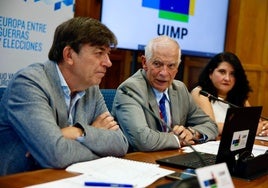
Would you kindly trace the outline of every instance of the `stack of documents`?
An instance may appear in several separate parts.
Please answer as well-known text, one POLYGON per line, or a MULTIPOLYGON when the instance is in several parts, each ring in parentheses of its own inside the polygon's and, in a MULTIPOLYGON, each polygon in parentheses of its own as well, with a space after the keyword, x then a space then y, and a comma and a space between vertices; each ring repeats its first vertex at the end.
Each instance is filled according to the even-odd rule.
POLYGON ((122 187, 130 187, 129 184, 133 187, 145 187, 151 184, 158 179, 174 172, 163 168, 160 168, 158 164, 147 163, 113 157, 105 157, 99 159, 85 162, 77 163, 70 166, 65 170, 71 172, 75 172, 82 173, 82 175, 70 178, 68 178, 52 182, 41 184, 35 186, 31 186, 31 188, 60 187, 69 188, 84 187, 85 183, 92 186, 98 185, 98 183, 102 183, 104 185, 111 185, 111 187, 116 187, 116 185, 122 185, 122 187))

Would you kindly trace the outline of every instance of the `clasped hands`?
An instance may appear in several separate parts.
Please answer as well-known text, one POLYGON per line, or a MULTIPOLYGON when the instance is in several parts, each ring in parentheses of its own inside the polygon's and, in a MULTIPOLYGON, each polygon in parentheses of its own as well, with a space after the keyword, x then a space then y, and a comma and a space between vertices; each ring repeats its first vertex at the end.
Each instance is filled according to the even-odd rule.
MULTIPOLYGON (((97 128, 111 130, 115 130, 119 129, 119 126, 117 122, 115 121, 113 116, 108 112, 104 112, 104 113, 97 117, 93 123, 92 122, 92 126, 96 127, 97 128)), ((83 134, 83 130, 77 127, 71 126, 67 126, 69 127, 62 128, 61 131, 64 137, 67 138, 75 140, 77 138, 82 136, 83 134)))
POLYGON ((200 135, 200 133, 196 131, 189 127, 188 128, 181 125, 175 125, 172 131, 172 133, 178 136, 181 146, 186 146, 190 144, 190 145, 195 144, 195 140, 199 139, 200 135))

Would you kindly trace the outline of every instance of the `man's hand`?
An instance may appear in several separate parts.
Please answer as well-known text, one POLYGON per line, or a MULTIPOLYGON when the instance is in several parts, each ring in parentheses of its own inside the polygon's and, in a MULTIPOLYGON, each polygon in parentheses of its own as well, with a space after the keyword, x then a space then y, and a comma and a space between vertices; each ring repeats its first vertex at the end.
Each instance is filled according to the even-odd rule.
POLYGON ((109 112, 104 112, 104 113, 97 117, 95 121, 92 123, 92 127, 93 126, 97 128, 107 129, 112 130, 118 130, 119 128, 119 126, 116 121, 115 122, 113 116, 111 116, 109 112))
POLYGON ((172 131, 175 135, 177 135, 180 141, 181 146, 186 146, 190 144, 190 145, 195 144, 194 138, 192 132, 185 127, 181 125, 175 125, 172 131))
MULTIPOLYGON (((111 130, 118 130, 119 128, 119 126, 112 116, 111 116, 109 112, 105 112, 96 118, 96 119, 92 124, 93 127, 99 128, 111 130)), ((64 137, 69 139, 73 139, 74 140, 83 135, 83 130, 77 127, 73 126, 67 126, 69 127, 62 128, 61 131, 64 137)))
POLYGON ((79 128, 73 126, 69 126, 69 127, 62 128, 61 131, 64 137, 70 139, 74 140, 79 137, 83 135, 83 131, 79 128))

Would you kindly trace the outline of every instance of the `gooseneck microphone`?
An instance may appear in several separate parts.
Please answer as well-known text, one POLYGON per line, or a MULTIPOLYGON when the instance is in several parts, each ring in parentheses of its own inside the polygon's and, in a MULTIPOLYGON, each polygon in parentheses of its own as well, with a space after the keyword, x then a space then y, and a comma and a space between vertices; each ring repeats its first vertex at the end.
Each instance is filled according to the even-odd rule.
POLYGON ((232 107, 236 108, 240 107, 238 106, 233 104, 228 102, 229 101, 226 101, 214 96, 211 94, 203 90, 202 89, 199 93, 204 96, 210 98, 208 99, 213 99, 227 104, 232 107))
MULTIPOLYGON (((157 120, 159 121, 166 126, 170 130, 172 130, 171 127, 166 124, 162 119, 155 115, 155 113, 146 106, 136 97, 131 93, 128 90, 134 91, 130 88, 126 87, 122 87, 121 89, 123 92, 123 93, 127 95, 133 99, 137 102, 147 111, 157 120)), ((190 147, 199 159, 202 165, 202 166, 206 166, 206 165, 203 159, 199 153, 199 152, 196 151, 192 145, 188 143, 185 139, 183 139, 178 135, 180 140, 182 140, 186 145, 190 147)))
MULTIPOLYGON (((239 106, 233 104, 227 101, 226 101, 214 96, 211 94, 203 90, 200 90, 199 94, 203 95, 204 96, 210 98, 208 99, 213 99, 224 103, 229 105, 231 107, 235 108, 239 108, 239 106)), ((260 117, 261 119, 268 120, 268 118, 261 116, 260 117)))

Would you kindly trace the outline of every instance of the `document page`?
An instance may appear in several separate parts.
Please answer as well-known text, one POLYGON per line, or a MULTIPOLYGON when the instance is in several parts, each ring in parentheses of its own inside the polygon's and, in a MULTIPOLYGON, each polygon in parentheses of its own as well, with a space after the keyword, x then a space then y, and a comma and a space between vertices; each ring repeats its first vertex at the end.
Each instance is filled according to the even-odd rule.
MULTIPOLYGON (((217 155, 218 150, 220 141, 219 140, 217 141, 211 141, 201 144, 193 145, 194 149, 200 152, 209 153, 217 155)), ((265 153, 268 148, 267 146, 257 145, 254 144, 252 152, 253 155, 256 156, 260 155, 265 153)), ((184 152, 188 153, 194 151, 188 146, 182 148, 184 152)))
POLYGON ((82 175, 70 178, 69 178, 47 183, 28 187, 31 188, 59 187, 69 188, 68 187, 76 188, 85 186, 85 183, 100 183, 111 184, 111 187, 116 187, 112 184, 131 185, 136 188, 146 187, 154 182, 158 179, 174 172, 175 171, 160 168, 158 164, 149 163, 141 162, 125 159, 113 157, 105 157, 99 159, 85 162, 77 163, 70 166, 66 168, 66 171, 82 173, 82 175))
POLYGON ((256 136, 255 139, 259 140, 268 141, 268 136, 256 136))

